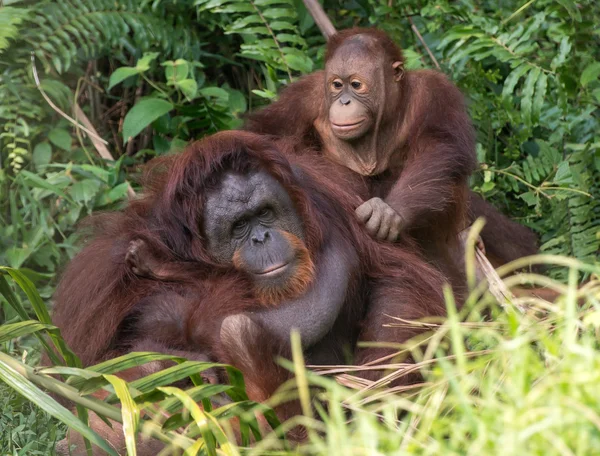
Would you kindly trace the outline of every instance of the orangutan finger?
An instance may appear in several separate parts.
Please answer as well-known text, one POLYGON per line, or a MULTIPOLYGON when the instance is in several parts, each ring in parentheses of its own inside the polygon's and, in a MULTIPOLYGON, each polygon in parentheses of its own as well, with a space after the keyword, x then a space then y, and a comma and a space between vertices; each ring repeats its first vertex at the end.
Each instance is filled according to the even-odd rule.
POLYGON ((370 200, 361 204, 355 211, 355 213, 357 217, 360 222, 365 223, 370 219, 374 211, 374 208, 370 200))
POLYGON ((375 237, 379 230, 381 223, 382 218, 382 214, 380 212, 374 211, 370 218, 366 224, 366 227, 365 225, 367 231, 371 236, 375 237))

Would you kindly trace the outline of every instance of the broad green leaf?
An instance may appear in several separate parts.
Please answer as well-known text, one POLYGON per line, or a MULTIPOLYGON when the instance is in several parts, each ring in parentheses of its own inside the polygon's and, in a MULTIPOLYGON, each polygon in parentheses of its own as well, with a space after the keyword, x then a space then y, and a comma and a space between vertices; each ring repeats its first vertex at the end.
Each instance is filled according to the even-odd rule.
POLYGON ((422 55, 411 48, 403 50, 404 63, 404 67, 408 70, 417 69, 421 69, 425 67, 422 61, 422 55))
POLYGON ((67 130, 60 128, 56 128, 51 130, 48 135, 48 139, 56 146, 70 153, 71 148, 72 140, 71 136, 67 130))
POLYGON ((252 15, 248 15, 242 18, 236 20, 229 28, 229 30, 242 30, 250 25, 258 24, 262 24, 262 20, 259 15, 254 14, 252 15))
POLYGON ((217 87, 207 87, 200 89, 200 93, 205 97, 209 98, 210 97, 214 97, 223 100, 224 102, 228 101, 229 97, 229 93, 224 89, 217 87))
POLYGON ((306 56, 299 56, 292 54, 285 54, 285 60, 291 69, 305 73, 309 73, 312 72, 313 66, 312 60, 306 56))
POLYGON ((289 8, 271 8, 263 11, 263 16, 266 18, 276 19, 287 18, 293 19, 296 17, 296 13, 295 9, 289 8))
POLYGON ((493 189, 494 189, 496 185, 495 182, 491 181, 487 181, 489 182, 484 182, 484 183, 481 187, 481 191, 485 193, 489 192, 493 189))
POLYGON ((110 90, 116 85, 128 78, 139 74, 141 72, 137 68, 131 67, 121 67, 114 71, 110 76, 108 90, 110 90))
POLYGON ((145 128, 158 118, 172 110, 175 107, 167 101, 157 98, 147 98, 138 102, 126 115, 123 124, 123 133, 124 143, 128 142, 129 139, 135 137, 145 128))
POLYGON ((247 105, 246 98, 243 93, 237 90, 228 90, 229 94, 229 108, 231 112, 235 114, 238 113, 244 113, 247 109, 247 105))
MULTIPOLYGON (((24 307, 19 298, 12 289, 4 276, 0 274, 0 295, 2 295, 11 307, 19 316, 22 320, 27 321, 29 318, 27 311, 24 307)), ((46 338, 44 338, 41 334, 35 333, 36 338, 38 339, 51 360, 55 364, 60 364, 61 360, 55 352, 50 346, 46 338)), ((11 268, 2 268, 8 270, 11 268)))
POLYGON ((178 153, 182 151, 188 144, 188 142, 180 138, 176 137, 171 141, 169 148, 168 153, 178 153))
POLYGON ((596 79, 600 76, 600 62, 594 62, 586 67, 582 73, 580 78, 580 82, 582 86, 586 86, 592 81, 596 79))
POLYGON ((16 269, 0 266, 0 271, 8 273, 19 287, 25 292, 38 319, 43 323, 50 325, 53 323, 47 308, 34 285, 22 272, 16 269))
POLYGON ((306 43, 304 39, 297 35, 288 33, 281 33, 276 36, 277 40, 281 43, 288 43, 297 44, 303 47, 306 43))
POLYGON ((42 170, 51 162, 52 154, 52 149, 50 144, 46 141, 37 144, 33 150, 32 159, 35 166, 37 170, 42 170))
POLYGON ((89 179, 85 179, 75 183, 70 189, 69 193, 75 201, 87 203, 93 200, 99 191, 102 184, 95 180, 89 179))
POLYGON ((178 82, 185 80, 188 76, 189 72, 189 64, 186 60, 180 59, 175 60, 177 61, 168 61, 161 64, 165 67, 165 76, 168 84, 173 85, 178 82))
POLYGON ((184 79, 176 83, 176 88, 177 86, 190 102, 192 100, 197 96, 198 86, 196 81, 192 79, 184 79))
POLYGON ((101 194, 96 203, 100 207, 115 203, 126 198, 129 186, 128 182, 124 182, 105 192, 101 194))
POLYGON ((102 374, 95 372, 91 371, 88 369, 64 366, 55 366, 51 367, 38 368, 36 371, 41 374, 52 375, 61 375, 69 377, 66 383, 70 385, 75 387, 74 384, 76 380, 80 380, 82 382, 91 378, 102 377, 102 374))

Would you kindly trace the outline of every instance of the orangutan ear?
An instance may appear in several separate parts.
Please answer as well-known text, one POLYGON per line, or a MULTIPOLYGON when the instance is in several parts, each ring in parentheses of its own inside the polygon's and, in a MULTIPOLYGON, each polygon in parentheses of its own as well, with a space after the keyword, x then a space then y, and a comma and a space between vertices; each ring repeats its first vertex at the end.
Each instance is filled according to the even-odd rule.
POLYGON ((396 82, 399 82, 402 78, 404 74, 403 62, 401 61, 397 61, 392 64, 392 67, 394 71, 394 78, 396 82))

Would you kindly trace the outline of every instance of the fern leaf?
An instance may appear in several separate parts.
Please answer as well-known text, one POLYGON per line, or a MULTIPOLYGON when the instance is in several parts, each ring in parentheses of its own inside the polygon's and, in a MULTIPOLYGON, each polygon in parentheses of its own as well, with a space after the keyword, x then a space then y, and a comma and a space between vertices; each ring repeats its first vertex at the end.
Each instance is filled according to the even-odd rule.
POLYGON ((9 47, 9 40, 17 38, 19 30, 19 27, 29 15, 29 11, 25 9, 5 6, 7 7, 0 7, 0 52, 9 47))

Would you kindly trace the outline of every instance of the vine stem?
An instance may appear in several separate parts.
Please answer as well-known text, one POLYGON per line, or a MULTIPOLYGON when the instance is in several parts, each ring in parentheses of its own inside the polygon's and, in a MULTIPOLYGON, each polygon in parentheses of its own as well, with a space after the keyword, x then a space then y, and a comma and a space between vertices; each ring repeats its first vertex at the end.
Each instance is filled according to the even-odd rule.
POLYGON ((285 57, 283 52, 275 35, 268 22, 264 17, 262 13, 252 0, 250 0, 250 3, 263 22, 273 39, 281 56, 282 62, 285 65, 289 80, 290 82, 294 81, 292 76, 291 71, 285 60, 285 57))
POLYGON ((514 12, 506 19, 502 20, 502 25, 506 24, 534 3, 535 3, 536 0, 530 0, 514 12))
POLYGON ((552 199, 554 197, 546 193, 542 190, 542 188, 545 190, 562 190, 580 194, 590 197, 592 197, 591 194, 581 190, 570 188, 551 186, 544 187, 543 185, 538 187, 533 185, 516 175, 503 170, 487 169, 491 172, 509 176, 522 183, 533 190, 539 193, 548 199, 552 199))

